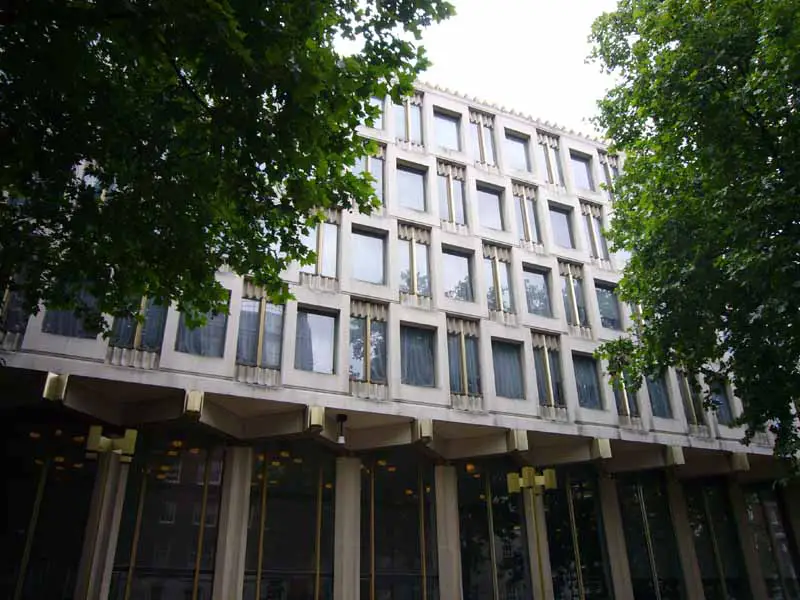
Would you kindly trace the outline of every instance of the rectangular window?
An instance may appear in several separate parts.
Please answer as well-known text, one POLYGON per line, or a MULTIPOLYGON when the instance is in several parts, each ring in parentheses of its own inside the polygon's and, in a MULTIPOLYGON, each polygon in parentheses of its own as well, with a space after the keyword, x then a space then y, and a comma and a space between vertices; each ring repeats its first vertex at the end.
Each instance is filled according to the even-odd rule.
POLYGON ((552 316, 552 311, 550 301, 548 278, 549 278, 548 272, 529 267, 523 269, 523 281, 525 288, 525 292, 528 311, 529 313, 548 317, 552 316))
POLYGON ((549 183, 564 186, 564 180, 563 171, 560 160, 559 149, 559 138, 550 134, 541 131, 537 131, 537 142, 536 146, 537 154, 537 166, 539 177, 549 183))
POLYGON ((571 211, 567 209, 557 208, 551 205, 549 209, 551 223, 553 234, 553 241, 558 246, 566 248, 575 248, 571 225, 571 211))
POLYGON ((448 149, 458 151, 460 150, 460 117, 440 110, 435 109, 434 112, 435 137, 437 146, 448 149))
POLYGON ((534 365, 539 401, 542 406, 559 407, 565 408, 559 350, 559 340, 557 336, 533 332, 534 365))
POLYGON ((640 413, 637 398, 636 392, 630 384, 628 377, 624 375, 620 378, 625 382, 618 381, 612 383, 612 387, 619 416, 640 417, 640 413))
POLYGON ((590 357, 578 354, 573 354, 573 360, 579 403, 580 407, 601 410, 602 406, 596 360, 590 357))
POLYGON ((512 291, 510 281, 510 266, 511 254, 509 249, 492 246, 485 244, 483 248, 484 258, 484 271, 487 283, 487 301, 489 310, 513 313, 512 291))
POLYGON ((515 183, 512 186, 514 198, 514 205, 516 216, 516 222, 519 239, 525 241, 536 244, 541 243, 538 220, 535 207, 535 188, 521 184, 515 183))
POLYGON ((401 380, 402 384, 426 387, 435 387, 435 330, 418 328, 404 325, 400 327, 401 339, 401 380))
MULTIPOLYGON (((375 108, 379 111, 377 116, 374 119, 371 126, 376 129, 383 129, 383 122, 384 98, 372 97, 369 100, 369 105, 375 108)), ((368 118, 364 125, 370 126, 368 118)))
POLYGON ((470 132, 471 150, 472 156, 477 162, 494 166, 496 162, 493 135, 494 117, 490 115, 470 110, 470 132))
POLYGON ((688 423, 695 426, 702 426, 706 425, 705 414, 705 408, 703 405, 703 400, 699 391, 699 386, 695 376, 691 376, 682 370, 677 370, 679 388, 686 418, 688 423))
MULTIPOLYGON (((215 313, 210 312, 205 315, 205 325, 192 329, 188 328, 185 321, 185 315, 181 313, 175 347, 175 351, 201 356, 222 358, 224 354, 228 314, 224 312, 215 313)), ((230 293, 229 290, 227 304, 230 305, 230 293)))
POLYGON ((439 162, 437 166, 438 180, 439 214, 441 220, 462 225, 466 223, 465 217, 464 192, 465 168, 454 165, 439 162))
POLYGON ((353 230, 351 237, 352 276, 360 281, 381 285, 385 283, 385 262, 384 258, 385 236, 371 232, 353 230))
MULTIPOLYGON (((77 315, 74 310, 46 309, 42 327, 42 331, 49 334, 88 339, 95 339, 99 333, 87 330, 84 324, 83 318, 77 315)), ((89 310, 94 310, 97 305, 97 300, 89 293, 85 291, 80 291, 77 298, 77 303, 89 310)))
POLYGON ((709 383, 709 388, 712 402, 716 408, 717 419, 720 424, 727 426, 732 426, 734 421, 733 411, 725 382, 721 381, 713 381, 709 383))
POLYGON ((573 181, 577 189, 594 191, 595 187, 592 172, 591 157, 575 152, 570 152, 570 160, 572 169, 573 181))
POLYGON ((596 295, 598 304, 602 327, 611 329, 622 330, 622 323, 620 309, 620 305, 613 285, 595 282, 596 295))
POLYGON ((398 189, 398 197, 400 206, 413 210, 423 212, 426 210, 425 189, 425 171, 419 168, 398 164, 396 173, 398 189))
POLYGON ((671 418, 673 417, 667 385, 666 372, 657 376, 646 378, 646 382, 653 415, 662 418, 671 418))
POLYGON ((174 524, 176 516, 177 508, 176 502, 172 501, 163 501, 161 505, 161 509, 159 517, 159 524, 174 524))
POLYGON ((307 309, 298 309, 296 334, 295 357, 294 365, 295 369, 326 374, 334 374, 336 336, 336 317, 330 314, 317 312, 307 309))
POLYGON ((382 384, 386 383, 387 346, 386 341, 386 323, 387 311, 386 307, 353 300, 351 304, 350 335, 350 362, 349 371, 350 379, 369 383, 382 384))
POLYGON ((530 141, 529 137, 506 130, 505 135, 505 158, 508 163, 509 168, 520 171, 530 171, 529 143, 530 141))
POLYGON ((606 194, 608 198, 613 200, 614 196, 614 180, 619 176, 618 165, 618 157, 601 152, 599 156, 601 167, 602 176, 604 181, 606 194))
POLYGON ((492 339, 492 350, 495 385, 495 392, 497 396, 515 399, 525 399, 521 350, 522 346, 517 343, 504 342, 492 339))
POLYGON ((115 317, 113 322, 109 345, 118 348, 126 348, 154 352, 160 352, 162 344, 165 324, 168 310, 166 306, 156 302, 154 298, 143 298, 138 312, 143 316, 143 321, 139 321, 135 316, 115 317))
POLYGON ((429 255, 430 231, 408 225, 398 224, 400 280, 400 292, 405 294, 429 297, 431 296, 431 286, 429 268, 429 255))
POLYGON ((609 260, 609 253, 607 243, 603 233, 602 209, 597 205, 581 202, 581 211, 583 216, 584 228, 592 257, 605 260, 609 260))
POLYGON ((378 154, 373 156, 360 157, 357 161, 354 170, 357 173, 368 173, 373 177, 372 186, 376 195, 383 204, 384 200, 384 177, 385 155, 385 148, 381 147, 378 154))
POLYGON ((317 255, 314 263, 300 266, 300 272, 332 278, 337 278, 338 232, 338 223, 327 221, 310 228, 307 235, 301 235, 301 242, 317 255))
POLYGON ((452 394, 477 396, 481 394, 480 379, 480 367, 478 341, 478 326, 476 322, 447 318, 448 332, 448 358, 450 390, 452 394))
POLYGON ((415 93, 412 97, 404 100, 403 104, 394 104, 395 124, 395 132, 397 140, 408 142, 413 144, 422 145, 423 141, 422 128, 422 93, 415 93))
POLYGON ((452 250, 442 250, 442 271, 443 285, 445 296, 448 298, 471 302, 474 300, 470 261, 471 257, 467 254, 462 253, 452 250))
POLYGON ((263 297, 263 293, 245 281, 245 289, 251 288, 251 296, 242 298, 239 322, 236 363, 240 365, 251 366, 279 370, 281 365, 281 357, 283 322, 283 306, 270 303, 263 297))
POLYGON ((562 295, 568 324, 575 326, 589 327, 589 323, 585 303, 583 285, 582 270, 581 266, 568 263, 559 263, 561 278, 562 295))
POLYGON ((503 230, 502 205, 502 192, 489 188, 477 186, 477 197, 479 220, 480 225, 487 228, 497 230, 503 230))

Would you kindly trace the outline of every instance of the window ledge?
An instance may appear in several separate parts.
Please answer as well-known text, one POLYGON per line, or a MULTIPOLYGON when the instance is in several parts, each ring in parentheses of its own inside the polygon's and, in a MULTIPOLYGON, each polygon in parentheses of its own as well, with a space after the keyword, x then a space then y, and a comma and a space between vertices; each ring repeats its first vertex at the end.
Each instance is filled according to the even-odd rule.
POLYGON ((123 348, 108 346, 106 354, 106 363, 110 365, 137 368, 147 370, 156 370, 159 366, 160 353, 156 352, 131 348, 123 348))
POLYGON ((486 412, 483 406, 483 397, 481 396, 457 394, 452 394, 451 392, 450 397, 452 407, 457 410, 463 410, 469 412, 482 413, 486 412))
POLYGON ((619 415, 619 426, 627 429, 631 429, 643 432, 647 431, 646 430, 641 417, 637 416, 619 415))
POLYGON ((388 386, 384 384, 373 383, 362 381, 350 380, 349 385, 350 392, 352 395, 357 397, 380 401, 386 401, 389 399, 388 386))
POLYGON ((568 422, 569 420, 567 410, 565 406, 556 406, 540 405, 541 417, 545 419, 562 422, 568 422))
POLYGON ((592 339, 592 332, 590 327, 586 326, 579 326, 569 325, 569 329, 570 335, 578 337, 582 337, 586 339, 592 339))
POLYGON ((711 433, 710 428, 706 425, 694 425, 690 424, 689 429, 690 435, 700 437, 707 438, 711 438, 711 433))
POLYGON ((515 313, 503 311, 500 311, 489 309, 489 313, 490 319, 496 322, 510 326, 516 326, 518 321, 517 316, 515 313))
POLYGON ((521 239, 520 244, 521 248, 533 253, 543 255, 545 254, 545 250, 543 244, 537 242, 533 242, 526 240, 521 239))
POLYGON ((7 351, 17 351, 21 346, 24 334, 19 332, 4 332, 0 331, 0 349, 7 351))
POLYGON ((595 257, 591 257, 591 264, 599 268, 599 269, 611 271, 613 270, 611 263, 609 259, 604 259, 595 257))
POLYGON ((455 234, 462 235, 469 235, 469 229, 466 224, 461 224, 442 219, 441 222, 441 227, 442 231, 455 234))
POLYGON ((400 303, 403 305, 416 307, 430 310, 432 307, 432 298, 428 296, 422 296, 400 292, 400 303))
POLYGON ((337 279, 308 273, 304 273, 300 272, 300 284, 304 285, 313 290, 334 293, 338 293, 339 289, 339 283, 337 279))
POLYGON ((236 364, 235 379, 238 381, 250 384, 272 387, 278 387, 281 383, 281 374, 280 370, 244 365, 236 364))
POLYGON ((396 142, 398 146, 404 149, 409 149, 414 150, 419 152, 425 150, 424 143, 420 142, 411 141, 400 138, 396 138, 396 142))

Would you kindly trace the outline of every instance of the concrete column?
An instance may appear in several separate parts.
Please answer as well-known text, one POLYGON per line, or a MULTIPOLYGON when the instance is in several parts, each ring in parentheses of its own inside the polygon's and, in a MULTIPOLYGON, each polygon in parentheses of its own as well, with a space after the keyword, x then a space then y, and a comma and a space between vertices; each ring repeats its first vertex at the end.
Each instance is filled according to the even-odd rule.
POLYGON ((684 491, 674 472, 668 471, 666 475, 666 484, 669 507, 686 589, 688 597, 703 600, 705 596, 702 581, 702 577, 697 559, 685 498, 684 491))
POLYGON ((796 545, 800 548, 800 483, 793 481, 784 487, 780 488, 786 523, 787 528, 793 538, 796 545))
POLYGON ((544 505, 544 499, 542 494, 531 488, 523 488, 523 493, 530 562, 531 581, 534 600, 549 600, 553 598, 552 580, 544 505))
POLYGON ((228 446, 225 451, 224 464, 224 476, 222 480, 221 499, 212 596, 213 600, 234 600, 241 599, 243 594, 245 562, 250 498, 250 488, 253 464, 253 447, 228 446))
POLYGON ((361 504, 361 459, 350 457, 338 457, 336 464, 335 512, 334 530, 335 534, 334 553, 334 600, 360 600, 360 549, 361 539, 360 526, 361 504))
POLYGON ((99 600, 108 596, 113 565, 127 480, 129 464, 121 462, 121 455, 113 452, 99 453, 97 471, 85 533, 75 590, 75 598, 79 600, 99 600))
POLYGON ((439 465, 435 467, 435 484, 436 524, 440 598, 459 600, 463 597, 460 546, 460 533, 458 499, 457 474, 454 466, 439 465))
POLYGON ((600 472, 598 479, 601 509, 609 559, 614 596, 615 600, 634 600, 633 591, 629 565, 620 509, 616 482, 608 474, 600 472))
POLYGON ((748 523, 744 495, 740 486, 733 478, 728 478, 728 492, 730 503, 737 529, 738 537, 741 545, 743 558, 752 595, 754 600, 767 600, 768 596, 760 561, 755 545, 753 536, 748 523))

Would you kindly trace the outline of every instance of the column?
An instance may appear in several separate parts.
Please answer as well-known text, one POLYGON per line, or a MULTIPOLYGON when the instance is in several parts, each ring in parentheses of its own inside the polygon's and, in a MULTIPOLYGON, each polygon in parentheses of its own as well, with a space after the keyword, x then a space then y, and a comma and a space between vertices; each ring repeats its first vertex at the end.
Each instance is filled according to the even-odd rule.
POLYGON ((600 472, 598 480, 602 515, 609 558, 615 600, 633 600, 633 592, 624 533, 623 529, 616 483, 607 473, 600 472))
POLYGON ((334 531, 335 535, 334 550, 334 600, 359 600, 360 592, 360 546, 361 542, 360 525, 361 501, 361 460, 353 457, 338 457, 336 463, 335 514, 334 531))
POLYGON ((780 492, 783 506, 787 529, 791 532, 796 544, 800 546, 800 482, 793 480, 785 486, 780 488, 780 492))
POLYGON ((702 583, 702 577, 697 559, 683 488, 672 470, 668 470, 666 474, 666 481, 668 501, 683 575, 688 597, 702 600, 704 596, 704 591, 702 583))
POLYGON ((526 525, 530 561, 531 579, 534 600, 545 600, 553 598, 552 580, 544 505, 544 499, 540 490, 535 487, 522 489, 524 502, 526 525))
POLYGON ((754 540, 748 523, 744 495, 741 488, 734 478, 728 478, 728 493, 737 529, 738 537, 742 548, 742 552, 749 583, 754 600, 765 600, 768 596, 761 566, 760 558, 756 550, 754 540))
POLYGON ((463 597, 460 546, 460 533, 458 499, 457 473, 454 466, 446 465, 435 466, 435 491, 437 543, 440 597, 455 600, 459 600, 463 597))
POLYGON ((228 446, 225 451, 220 510, 212 596, 213 600, 234 600, 242 598, 243 593, 250 497, 250 486, 252 474, 253 447, 228 446))
POLYGON ((108 596, 115 552, 129 468, 129 464, 117 452, 103 452, 98 455, 98 468, 89 511, 75 589, 75 597, 84 600, 99 600, 108 596))

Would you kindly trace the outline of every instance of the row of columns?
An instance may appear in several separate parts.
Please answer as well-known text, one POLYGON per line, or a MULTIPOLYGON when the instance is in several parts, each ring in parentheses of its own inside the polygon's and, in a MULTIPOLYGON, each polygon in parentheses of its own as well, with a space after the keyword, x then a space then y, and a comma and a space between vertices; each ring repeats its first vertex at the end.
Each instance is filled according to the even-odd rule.
MULTIPOLYGON (((88 600, 105 600, 108 596, 129 467, 125 457, 113 452, 101 453, 80 565, 75 597, 88 600)), ((253 448, 233 446, 226 449, 212 600, 241 599, 243 593, 253 448)), ((338 457, 336 465, 335 499, 334 600, 360 600, 361 459, 353 457, 338 457)), ((463 597, 457 475, 455 466, 440 465, 435 467, 435 505, 440 599, 459 600, 463 597)), ((618 600, 634 600, 616 482, 602 472, 597 483, 614 597, 618 600)), ((553 593, 543 495, 528 487, 523 492, 534 600, 553 599, 553 593)), ((667 496, 688 598, 703 600, 704 592, 682 485, 673 472, 667 471, 667 496)), ((767 591, 746 515, 745 499, 741 487, 730 478, 727 492, 738 532, 753 599, 767 599, 767 591)), ((788 523, 796 537, 800 532, 800 514, 792 513, 788 523)), ((788 501, 797 500, 800 506, 800 488, 788 488, 785 493, 788 501)))

